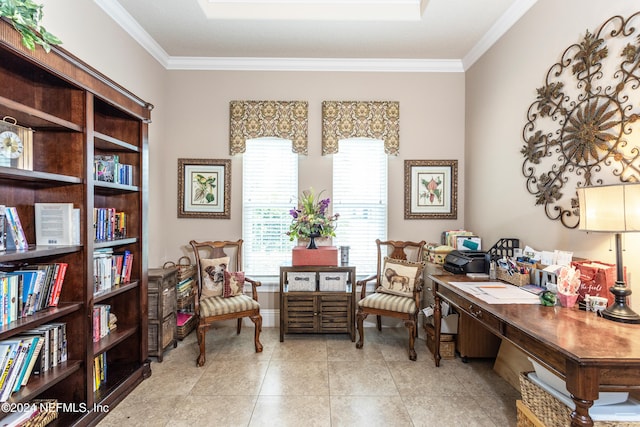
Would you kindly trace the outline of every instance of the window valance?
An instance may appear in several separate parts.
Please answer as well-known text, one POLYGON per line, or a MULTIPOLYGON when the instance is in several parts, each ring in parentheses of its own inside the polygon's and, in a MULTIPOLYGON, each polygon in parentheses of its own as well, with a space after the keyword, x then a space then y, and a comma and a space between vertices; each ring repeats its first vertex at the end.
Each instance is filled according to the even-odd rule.
POLYGON ((308 151, 308 102, 304 101, 230 101, 230 155, 242 153, 246 150, 246 140, 267 137, 276 137, 291 140, 293 152, 306 155, 308 151))
POLYGON ((399 149, 399 102, 389 101, 373 101, 369 102, 357 101, 323 101, 322 106, 322 155, 338 153, 338 140, 359 137, 379 139, 384 141, 385 152, 390 155, 398 155, 399 149))

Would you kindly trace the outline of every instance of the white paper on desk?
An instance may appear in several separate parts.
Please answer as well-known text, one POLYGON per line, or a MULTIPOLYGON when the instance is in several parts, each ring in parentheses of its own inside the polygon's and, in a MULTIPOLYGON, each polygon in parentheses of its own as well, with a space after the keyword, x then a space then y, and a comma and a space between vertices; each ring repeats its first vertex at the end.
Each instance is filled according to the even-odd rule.
POLYGON ((503 287, 484 287, 480 284, 478 288, 485 293, 490 296, 499 300, 532 300, 539 303, 539 298, 538 296, 512 285, 503 285, 503 287))
POLYGON ((450 282, 451 285, 463 291, 473 295, 479 299, 490 304, 540 304, 539 297, 531 293, 521 289, 513 285, 502 282, 496 281, 492 282, 471 283, 467 282, 450 282))

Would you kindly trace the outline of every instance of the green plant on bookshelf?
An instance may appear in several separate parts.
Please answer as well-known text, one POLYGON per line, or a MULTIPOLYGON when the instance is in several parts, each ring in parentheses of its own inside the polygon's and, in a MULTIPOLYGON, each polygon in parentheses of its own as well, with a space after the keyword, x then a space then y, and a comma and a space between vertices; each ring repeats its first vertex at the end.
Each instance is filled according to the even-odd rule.
POLYGON ((8 19, 16 30, 21 34, 23 45, 31 50, 35 50, 36 45, 41 45, 47 53, 51 50, 51 45, 57 45, 62 43, 60 39, 46 30, 40 23, 43 16, 43 6, 30 0, 0 0, 0 17, 4 17, 8 19))

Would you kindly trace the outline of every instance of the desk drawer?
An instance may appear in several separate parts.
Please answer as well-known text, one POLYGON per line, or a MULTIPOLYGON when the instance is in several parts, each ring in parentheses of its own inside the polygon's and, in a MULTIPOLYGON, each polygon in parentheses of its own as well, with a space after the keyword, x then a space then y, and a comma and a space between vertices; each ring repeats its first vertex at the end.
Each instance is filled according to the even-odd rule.
POLYGON ((467 307, 463 307, 464 311, 482 323, 486 328, 499 335, 503 335, 502 322, 498 318, 472 303, 468 303, 467 307))
POLYGON ((503 335, 503 329, 502 322, 496 317, 475 304, 470 302, 451 291, 440 287, 439 292, 442 297, 452 303, 461 310, 479 321, 488 329, 501 336, 503 335))

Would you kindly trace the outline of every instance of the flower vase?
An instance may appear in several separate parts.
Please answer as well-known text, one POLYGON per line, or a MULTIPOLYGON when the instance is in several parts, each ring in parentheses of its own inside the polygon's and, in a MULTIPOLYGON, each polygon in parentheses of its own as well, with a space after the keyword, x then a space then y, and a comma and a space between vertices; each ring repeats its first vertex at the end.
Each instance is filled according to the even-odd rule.
POLYGON ((576 302, 577 302, 578 294, 568 294, 560 293, 560 291, 557 295, 561 305, 563 307, 571 308, 571 307, 575 306, 576 302))
POLYGON ((320 237, 320 233, 310 233, 309 238, 309 242, 306 248, 309 249, 317 249, 316 243, 315 242, 315 238, 320 237))

